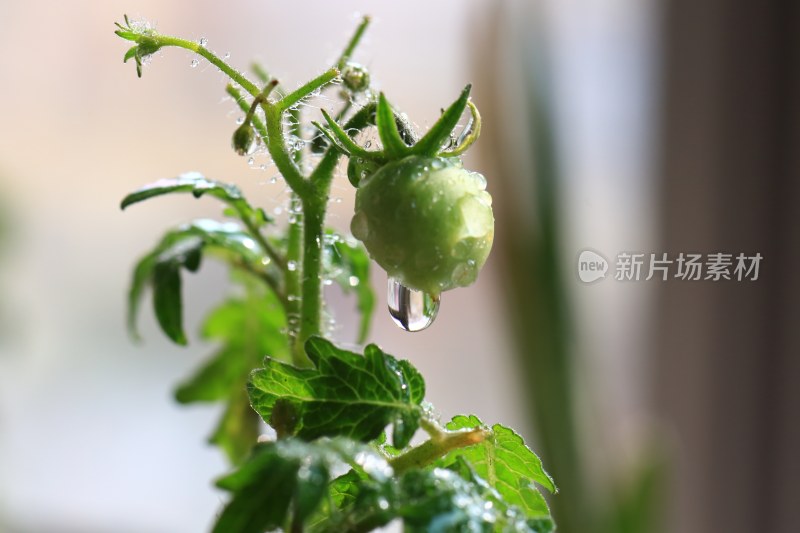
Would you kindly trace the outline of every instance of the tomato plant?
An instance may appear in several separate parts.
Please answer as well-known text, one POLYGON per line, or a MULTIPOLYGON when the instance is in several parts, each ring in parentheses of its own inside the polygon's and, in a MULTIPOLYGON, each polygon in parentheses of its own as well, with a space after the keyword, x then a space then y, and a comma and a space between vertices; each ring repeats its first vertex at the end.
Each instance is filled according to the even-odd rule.
POLYGON ((480 114, 469 98, 469 86, 422 137, 385 97, 371 90, 369 71, 349 60, 370 21, 365 17, 333 67, 293 91, 286 90, 260 66, 253 67, 254 82, 200 43, 159 33, 147 23, 126 18, 115 33, 133 44, 123 59, 134 60, 139 77, 150 55, 166 47, 179 47, 196 53, 230 77, 227 92, 246 115, 231 137, 234 151, 247 156, 263 145, 291 191, 289 220, 285 228, 245 198, 237 187, 192 172, 143 187, 123 198, 122 208, 162 195, 186 193, 223 202, 228 221, 196 220, 170 230, 135 266, 129 296, 129 327, 135 335, 138 310, 145 291, 151 289, 154 313, 161 328, 172 341, 185 345, 181 288, 182 271, 196 272, 207 257, 225 262, 238 289, 207 315, 201 334, 219 348, 197 372, 176 389, 178 402, 219 402, 226 408, 210 440, 225 452, 234 469, 215 483, 230 495, 213 528, 216 532, 241 533, 281 529, 288 531, 367 531, 399 520, 407 531, 552 531, 554 527, 540 487, 555 493, 555 486, 536 455, 513 430, 498 424, 488 426, 473 416, 457 416, 443 423, 425 400, 425 380, 413 366, 369 343, 359 354, 336 346, 322 326, 324 282, 336 282, 356 297, 361 316, 360 341, 366 338, 375 301, 369 283, 370 256, 391 275, 402 293, 395 310, 408 330, 414 313, 432 318, 424 299, 408 297, 418 292, 437 302, 440 292, 472 284, 491 250, 493 217, 484 177, 463 168, 459 158, 480 134, 480 114), (325 215, 336 167, 342 157, 348 158, 348 176, 357 189, 352 238, 325 227, 325 215), (342 97, 337 109, 322 112, 323 120, 304 124, 300 106, 324 90, 342 97), (381 146, 372 151, 360 141, 359 133, 376 128, 381 146), (429 437, 414 446, 410 442, 420 428, 429 437), (468 125, 457 132, 463 114, 469 111, 468 125), (259 436, 266 423, 274 437, 259 436))

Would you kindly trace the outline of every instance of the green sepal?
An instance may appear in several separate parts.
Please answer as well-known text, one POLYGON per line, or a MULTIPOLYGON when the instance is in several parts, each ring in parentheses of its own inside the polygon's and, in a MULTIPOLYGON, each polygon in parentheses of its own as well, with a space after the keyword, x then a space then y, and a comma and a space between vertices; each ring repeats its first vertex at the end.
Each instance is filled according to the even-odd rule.
POLYGON ((395 119, 395 115, 388 101, 383 93, 380 93, 377 105, 376 114, 376 124, 386 157, 390 159, 399 159, 410 153, 410 149, 405 143, 401 137, 395 119))
POLYGON ((136 56, 136 51, 137 53, 138 48, 137 46, 133 46, 125 54, 123 62, 126 63, 130 59, 136 56))
POLYGON ((466 85, 458 99, 446 109, 437 121, 430 129, 411 149, 412 154, 421 155, 434 156, 438 154, 445 142, 449 140, 452 132, 457 125, 467 105, 471 89, 471 85, 466 85))

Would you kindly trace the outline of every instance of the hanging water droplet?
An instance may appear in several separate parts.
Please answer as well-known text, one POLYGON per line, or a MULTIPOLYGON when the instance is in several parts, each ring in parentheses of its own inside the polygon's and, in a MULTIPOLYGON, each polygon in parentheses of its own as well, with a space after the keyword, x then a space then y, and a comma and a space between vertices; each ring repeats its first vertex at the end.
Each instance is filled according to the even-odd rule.
POLYGON ((196 68, 198 66, 199 62, 197 59, 192 59, 190 63, 190 67, 192 68, 196 68))
POLYGON ((404 286, 394 278, 388 278, 388 295, 387 300, 390 316, 398 326, 407 331, 414 332, 423 330, 430 326, 436 318, 440 304, 440 296, 435 296, 421 291, 417 291, 404 286))
POLYGON ((255 159, 253 157, 249 157, 247 161, 247 164, 252 166, 255 162, 255 159))
POLYGON ((203 47, 205 47, 206 46, 208 41, 207 40, 205 37, 201 37, 199 40, 199 45, 203 47))

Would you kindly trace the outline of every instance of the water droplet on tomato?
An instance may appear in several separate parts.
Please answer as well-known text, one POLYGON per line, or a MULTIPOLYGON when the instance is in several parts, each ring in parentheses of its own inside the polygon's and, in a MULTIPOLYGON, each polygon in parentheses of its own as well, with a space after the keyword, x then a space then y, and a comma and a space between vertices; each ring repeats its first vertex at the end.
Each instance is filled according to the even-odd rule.
POLYGON ((440 305, 440 296, 435 296, 424 292, 411 289, 403 285, 396 278, 388 278, 388 308, 391 317, 396 324, 403 329, 410 332, 415 332, 423 330, 430 326, 436 318, 440 305))

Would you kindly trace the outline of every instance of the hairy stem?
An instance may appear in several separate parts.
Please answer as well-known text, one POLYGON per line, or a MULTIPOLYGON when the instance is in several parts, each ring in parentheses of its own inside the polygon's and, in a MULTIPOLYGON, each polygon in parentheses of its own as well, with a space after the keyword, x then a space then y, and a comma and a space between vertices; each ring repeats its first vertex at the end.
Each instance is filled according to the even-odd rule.
POLYGON ((349 60, 362 38, 371 20, 369 16, 364 16, 361 22, 343 51, 336 65, 340 71, 349 60))
POLYGON ((308 360, 303 347, 303 342, 300 338, 301 304, 303 297, 301 290, 301 274, 304 268, 303 248, 302 244, 304 227, 302 202, 296 194, 292 193, 290 199, 290 219, 288 233, 287 258, 291 267, 286 270, 286 288, 288 296, 288 303, 287 314, 289 318, 289 327, 290 335, 294 343, 292 354, 294 364, 298 366, 308 366, 308 360))
POLYGON ((307 196, 311 192, 309 184, 292 158, 287 152, 285 134, 282 121, 283 110, 278 106, 267 102, 262 104, 266 119, 267 140, 267 148, 276 166, 291 189, 301 197, 307 196))
POLYGON ((301 288, 302 300, 300 323, 300 332, 297 341, 300 346, 311 336, 320 334, 320 327, 322 303, 322 285, 321 274, 322 244, 327 198, 327 193, 324 197, 313 195, 302 199, 304 219, 303 224, 303 256, 301 288))
POLYGON ((258 96, 261 91, 254 83, 247 79, 244 75, 233 68, 220 58, 203 46, 195 42, 167 35, 156 34, 149 37, 160 46, 173 46, 183 48, 194 52, 203 57, 218 68, 232 80, 238 84, 254 97, 258 96))
POLYGON ((283 97, 276 105, 283 111, 289 110, 299 102, 335 79, 339 74, 338 68, 332 68, 303 85, 294 91, 283 97))

